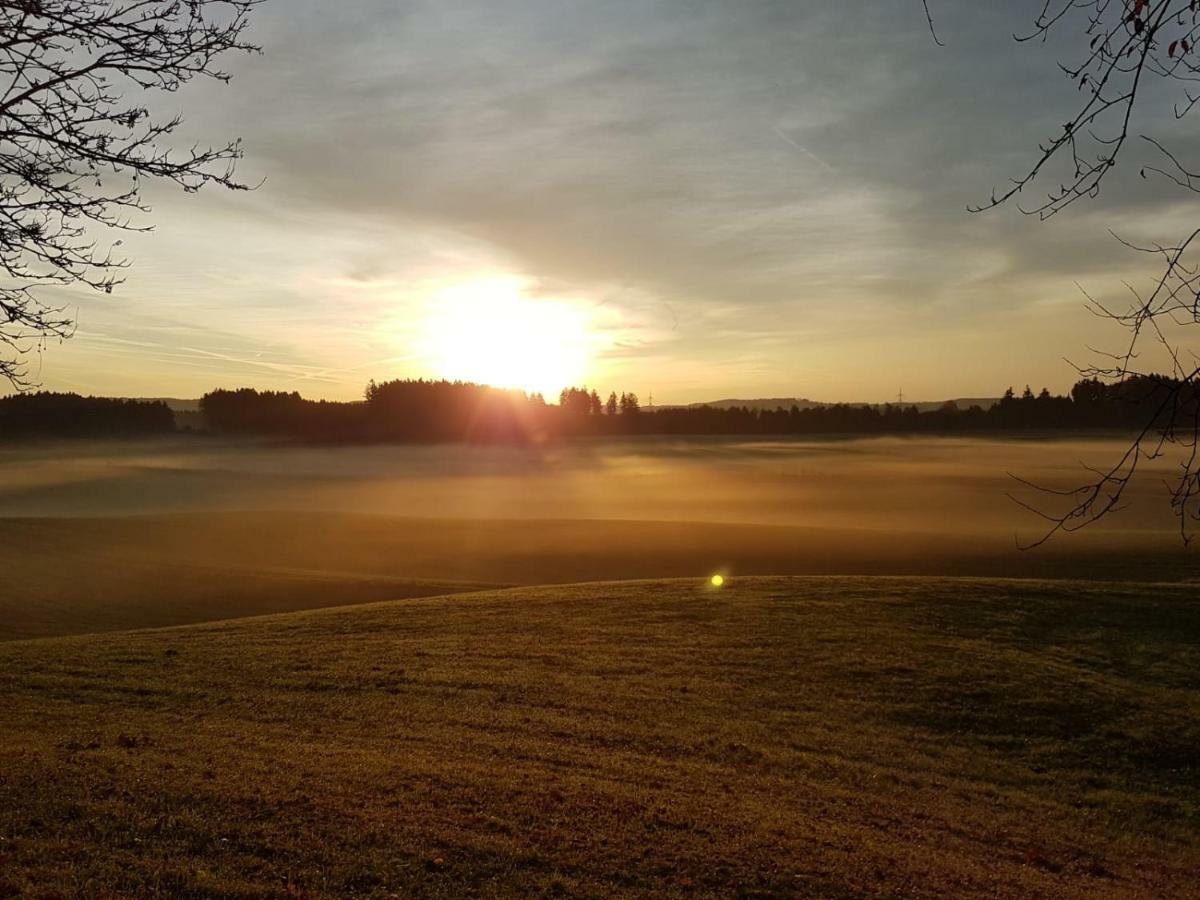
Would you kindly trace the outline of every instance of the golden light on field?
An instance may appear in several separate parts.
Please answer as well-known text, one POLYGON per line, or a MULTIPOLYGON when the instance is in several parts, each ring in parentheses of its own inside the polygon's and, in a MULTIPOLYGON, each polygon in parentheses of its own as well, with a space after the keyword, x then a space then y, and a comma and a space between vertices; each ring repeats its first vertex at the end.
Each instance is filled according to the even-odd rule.
POLYGON ((422 328, 421 349, 437 377, 541 393, 554 403, 561 388, 585 382, 598 339, 586 310, 569 301, 526 297, 520 280, 513 278, 492 278, 468 282, 448 288, 433 298, 422 328))
POLYGON ((714 574, 710 580, 711 585, 716 588, 719 588, 723 586, 725 582, 725 578, 720 574, 714 574))

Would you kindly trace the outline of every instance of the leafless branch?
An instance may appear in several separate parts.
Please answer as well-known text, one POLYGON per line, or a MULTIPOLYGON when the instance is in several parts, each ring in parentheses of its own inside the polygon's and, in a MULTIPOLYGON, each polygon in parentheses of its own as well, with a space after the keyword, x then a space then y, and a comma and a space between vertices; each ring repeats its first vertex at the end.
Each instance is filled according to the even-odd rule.
POLYGON ((236 190, 248 187, 235 179, 234 166, 243 154, 240 142, 177 151, 169 145, 181 119, 155 119, 137 97, 145 90, 173 93, 197 77, 228 81, 229 75, 217 67, 218 58, 230 51, 256 52, 259 48, 243 39, 250 13, 260 0, 0 0, 0 347, 0 376, 21 388, 29 384, 27 358, 48 340, 69 337, 74 326, 62 308, 42 300, 39 286, 81 285, 111 293, 128 262, 117 254, 121 241, 100 242, 110 232, 150 230, 139 215, 148 211, 139 192, 145 178, 168 180, 191 192, 213 183, 236 190))
MULTIPOLYGON (((1088 310, 1125 330, 1126 338, 1117 352, 1096 353, 1099 363, 1078 369, 1088 384, 1105 385, 1115 401, 1137 409, 1140 421, 1125 452, 1111 466, 1088 470, 1087 482, 1065 491, 1018 480, 1022 486, 1039 490, 1048 501, 1069 500, 1066 511, 1052 512, 1018 499, 1051 523, 1048 532, 1028 546, 1040 545, 1057 533, 1077 530, 1121 508, 1124 495, 1142 463, 1176 451, 1181 457, 1179 473, 1168 484, 1170 503, 1185 541, 1190 537, 1189 525, 1200 519, 1200 371, 1187 341, 1200 320, 1200 235, 1200 228, 1173 244, 1138 243, 1113 235, 1124 247, 1157 260, 1162 269, 1144 292, 1126 283, 1131 298, 1125 310, 1085 294, 1088 310), (1149 358, 1162 360, 1169 373, 1156 373, 1139 368, 1148 344, 1158 350, 1149 358)), ((1200 4, 1195 0, 1044 0, 1030 32, 1016 37, 1020 41, 1045 41, 1052 32, 1074 29, 1086 48, 1075 61, 1060 63, 1060 69, 1082 94, 1079 104, 1060 130, 1039 145, 1039 153, 1029 168, 973 210, 989 210, 1013 200, 1037 182, 1054 179, 1044 198, 1022 211, 1045 220, 1084 198, 1095 198, 1132 143, 1134 112, 1147 89, 1176 88, 1175 118, 1185 118, 1200 100, 1200 57, 1200 4)), ((1200 192, 1200 174, 1154 136, 1141 133, 1139 146, 1151 147, 1159 160, 1141 166, 1140 175, 1162 177, 1184 190, 1200 192)))
POLYGON ((933 40, 939 47, 944 47, 945 45, 938 36, 929 6, 929 0, 922 0, 925 15, 930 33, 933 40))

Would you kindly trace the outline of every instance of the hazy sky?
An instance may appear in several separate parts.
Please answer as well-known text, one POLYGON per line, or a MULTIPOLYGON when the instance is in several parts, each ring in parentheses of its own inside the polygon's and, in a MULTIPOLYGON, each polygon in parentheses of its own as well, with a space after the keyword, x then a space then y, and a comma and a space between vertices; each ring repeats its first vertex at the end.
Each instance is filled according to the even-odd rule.
MULTIPOLYGON (((1042 1, 932 0, 946 49, 932 45, 918 0, 826 3, 674 0, 498 2, 494 0, 275 0, 260 9, 251 33, 265 54, 231 61, 233 85, 196 85, 165 100, 187 118, 182 141, 245 138, 244 179, 267 182, 251 194, 151 190, 156 233, 127 243, 136 265, 113 296, 77 292, 79 334, 43 355, 40 378, 47 388, 126 395, 195 396, 215 386, 252 385, 334 398, 357 397, 368 379, 440 374, 437 342, 454 341, 457 321, 476 343, 497 327, 479 305, 522 303, 522 319, 572 322, 573 377, 672 403, 731 396, 804 396, 837 401, 994 395, 1011 383, 1066 389, 1074 374, 1062 357, 1086 358, 1086 345, 1112 346, 1119 335, 1084 311, 1076 281, 1103 298, 1145 272, 1143 259, 1120 250, 1105 229, 1170 239, 1184 211, 1175 195, 1137 179, 1138 156, 1100 200, 1043 225, 1011 209, 975 216, 965 210, 1028 162, 1037 142, 1067 118, 1076 95, 1056 71, 1056 48, 1012 42, 1042 1)), ((1171 98, 1149 94, 1144 115, 1167 121, 1171 98)))

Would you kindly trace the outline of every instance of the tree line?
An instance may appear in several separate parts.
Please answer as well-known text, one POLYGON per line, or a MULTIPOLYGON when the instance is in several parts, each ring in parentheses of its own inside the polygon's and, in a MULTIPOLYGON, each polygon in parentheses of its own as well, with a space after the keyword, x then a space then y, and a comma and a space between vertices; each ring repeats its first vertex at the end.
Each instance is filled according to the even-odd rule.
POLYGON ((914 406, 836 404, 803 408, 642 407, 636 393, 609 393, 607 397, 588 387, 564 388, 555 406, 539 395, 461 382, 402 380, 368 384, 363 401, 351 403, 306 400, 297 393, 217 390, 202 397, 201 408, 207 427, 215 432, 282 436, 339 441, 428 441, 535 442, 561 437, 640 435, 781 435, 938 433, 1097 429, 1128 430, 1166 424, 1170 416, 1197 414, 1197 391, 1179 391, 1177 382, 1165 377, 1141 376, 1118 383, 1081 379, 1066 396, 1009 389, 997 403, 986 409, 977 405, 963 410, 951 401, 937 409, 923 411, 914 406))
POLYGON ((98 438, 105 437, 135 437, 170 433, 175 431, 174 413, 165 402, 88 397, 67 393, 36 392, 16 394, 0 398, 0 436, 11 439, 50 437, 98 438))
MULTIPOLYGON (((1138 377, 1113 384, 1090 378, 1078 382, 1066 396, 1008 390, 994 406, 961 409, 951 401, 932 411, 892 403, 878 406, 845 404, 767 409, 744 407, 642 407, 636 393, 610 393, 606 396, 584 386, 564 389, 554 405, 539 395, 461 382, 426 380, 398 380, 368 384, 362 401, 344 402, 304 399, 298 392, 260 391, 254 389, 214 390, 199 400, 204 428, 213 433, 325 442, 435 442, 536 443, 563 437, 651 435, 781 435, 959 433, 1104 429, 1126 431, 1161 428, 1187 417, 1200 417, 1200 391, 1162 377, 1138 377)), ((176 431, 174 415, 166 403, 41 392, 0 397, 0 435, 11 438, 50 437, 119 437, 164 434, 176 431)))

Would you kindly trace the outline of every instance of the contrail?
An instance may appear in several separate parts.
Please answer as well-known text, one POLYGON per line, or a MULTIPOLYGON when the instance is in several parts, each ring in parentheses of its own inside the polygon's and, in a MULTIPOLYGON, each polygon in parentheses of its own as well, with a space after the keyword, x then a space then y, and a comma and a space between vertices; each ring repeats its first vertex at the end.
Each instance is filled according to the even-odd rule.
POLYGON ((836 173, 837 169, 827 163, 822 159, 787 135, 777 126, 773 126, 772 131, 780 138, 788 144, 802 153, 817 163, 827 171, 836 173))

